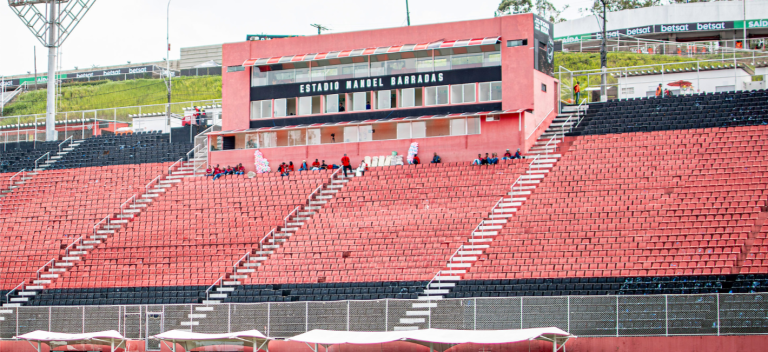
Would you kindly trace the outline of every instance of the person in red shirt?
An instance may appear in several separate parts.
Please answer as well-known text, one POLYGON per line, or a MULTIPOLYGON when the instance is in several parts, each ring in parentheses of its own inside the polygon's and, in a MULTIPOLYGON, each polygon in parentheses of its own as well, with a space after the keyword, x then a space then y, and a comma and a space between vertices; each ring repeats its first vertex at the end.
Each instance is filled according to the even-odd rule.
POLYGON ((415 154, 413 158, 413 162, 412 164, 416 165, 420 164, 420 160, 417 154, 415 154))
POLYGON ((280 172, 281 176, 289 176, 289 174, 288 165, 287 165, 283 162, 278 169, 278 172, 280 172))
POLYGON ((235 167, 235 174, 238 175, 243 175, 244 173, 244 168, 242 164, 242 162, 235 167))
POLYGON ((312 166, 311 170, 316 171, 321 169, 321 165, 318 160, 317 158, 312 164, 312 166))
POLYGON ((213 176, 215 175, 214 170, 210 165, 209 165, 207 169, 206 170, 206 175, 204 176, 213 176))
POLYGON ((290 172, 294 172, 295 170, 294 164, 290 160, 288 167, 288 171, 290 172))
POLYGON ((349 157, 348 158, 347 154, 344 154, 344 156, 341 160, 344 174, 344 177, 347 177, 347 170, 349 170, 351 174, 352 170, 352 169, 349 157))

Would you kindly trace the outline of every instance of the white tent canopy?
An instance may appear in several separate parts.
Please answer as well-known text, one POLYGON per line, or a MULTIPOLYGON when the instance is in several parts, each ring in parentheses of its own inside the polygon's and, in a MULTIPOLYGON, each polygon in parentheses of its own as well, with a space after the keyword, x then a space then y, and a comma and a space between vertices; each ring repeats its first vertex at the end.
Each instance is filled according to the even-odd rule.
POLYGON ((397 341, 405 341, 422 345, 428 346, 432 349, 444 350, 454 345, 466 343, 479 344, 506 344, 534 340, 541 340, 553 342, 553 351, 558 351, 572 335, 558 328, 552 327, 542 328, 521 329, 513 330, 458 330, 432 329, 405 331, 379 332, 366 332, 315 330, 286 339, 286 341, 292 341, 303 342, 309 345, 314 344, 326 345, 343 344, 378 344, 397 341))
POLYGON ((15 337, 17 339, 26 340, 36 348, 38 352, 41 351, 40 345, 44 343, 49 345, 51 349, 64 345, 88 344, 93 345, 101 345, 110 346, 112 352, 116 351, 120 346, 124 344, 126 340, 118 331, 110 330, 101 332, 78 334, 73 334, 43 331, 38 330, 15 337))
POLYGON ((172 330, 153 336, 156 339, 162 340, 166 343, 171 342, 169 348, 175 352, 177 343, 181 345, 187 351, 200 347, 220 345, 251 347, 255 350, 263 348, 268 351, 267 342, 274 339, 265 336, 257 330, 253 330, 229 333, 214 334, 190 332, 183 330, 172 330))

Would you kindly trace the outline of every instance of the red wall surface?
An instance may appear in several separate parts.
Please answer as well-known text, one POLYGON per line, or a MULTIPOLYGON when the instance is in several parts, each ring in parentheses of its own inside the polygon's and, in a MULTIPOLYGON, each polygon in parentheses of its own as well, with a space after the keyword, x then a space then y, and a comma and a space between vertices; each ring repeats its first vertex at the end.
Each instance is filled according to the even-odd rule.
MULTIPOLYGON (((579 338, 571 339, 566 345, 566 351, 571 352, 688 352, 724 352, 737 351, 750 352, 765 351, 768 344, 768 335, 749 335, 745 336, 687 336, 665 337, 619 337, 597 338, 579 338)), ((465 344, 450 348, 445 352, 552 352, 552 343, 540 341, 531 341, 514 344, 496 345, 483 345, 465 344)), ((427 352, 428 348, 422 346, 404 342, 376 345, 331 345, 327 350, 322 346, 318 346, 318 352, 427 352)), ((269 345, 269 352, 314 352, 304 343, 277 341, 272 341, 269 345)), ((0 341, 0 352, 35 352, 34 348, 25 341, 0 341)), ((136 352, 144 352, 144 341, 129 341, 127 351, 136 352)), ((218 351, 241 351, 242 349, 223 347, 218 351)), ((163 345, 162 352, 170 352, 169 348, 163 345)), ((55 350, 79 350, 62 347, 55 350)), ((42 352, 49 352, 47 346, 43 345, 42 352)), ((185 352, 181 347, 177 345, 177 352, 185 352)))
MULTIPOLYGON (((488 122, 483 118, 481 122, 481 135, 475 135, 439 137, 348 143, 327 144, 307 146, 268 148, 259 149, 267 159, 274 173, 281 162, 293 161, 297 168, 304 159, 310 165, 315 159, 324 160, 329 164, 340 164, 341 157, 346 153, 350 158, 354 168, 358 166, 365 156, 391 155, 392 151, 397 151, 398 154, 406 156, 412 142, 419 142, 419 156, 423 164, 431 161, 434 152, 438 153, 444 162, 471 161, 480 153, 498 153, 500 159, 506 149, 510 149, 513 154, 520 143, 519 135, 520 123, 518 114, 502 115, 498 121, 488 122)), ((215 151, 209 153, 210 164, 224 166, 242 163, 247 171, 255 171, 254 158, 254 149, 215 151)))

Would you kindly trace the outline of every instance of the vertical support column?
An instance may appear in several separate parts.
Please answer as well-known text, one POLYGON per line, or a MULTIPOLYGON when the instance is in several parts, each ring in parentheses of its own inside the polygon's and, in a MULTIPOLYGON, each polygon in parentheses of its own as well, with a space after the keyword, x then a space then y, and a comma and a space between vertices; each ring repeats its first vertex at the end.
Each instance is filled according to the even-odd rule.
POLYGON ((520 329, 523 329, 524 324, 523 321, 524 314, 523 313, 523 298, 521 295, 520 300, 520 329))
POLYGON ((473 330, 477 330, 477 298, 473 298, 473 330))
POLYGON ((669 322, 668 318, 669 314, 668 299, 668 295, 664 295, 665 303, 665 336, 669 336, 669 322))
POLYGON ((717 336, 720 336, 721 323, 720 318, 720 293, 716 294, 717 310, 717 336))
POLYGON ((46 141, 53 141, 57 140, 55 125, 56 103, 56 91, 55 87, 56 79, 55 75, 56 61, 56 46, 57 38, 56 31, 57 9, 57 1, 51 1, 48 5, 49 11, 48 38, 48 71, 47 94, 46 123, 46 141))
POLYGON ((567 329, 566 331, 570 332, 570 296, 568 296, 567 299, 567 329))
POLYGON ((85 306, 82 306, 82 326, 81 333, 85 333, 85 306))
POLYGON ((48 307, 48 331, 51 331, 51 321, 52 307, 48 307))
POLYGON ((385 319, 385 324, 384 331, 389 331, 388 328, 388 307, 389 299, 388 299, 386 300, 385 301, 385 315, 384 313, 385 319))
POLYGON ((308 330, 308 302, 305 302, 305 332, 309 331, 308 330))
POLYGON ((271 304, 269 303, 267 303, 267 336, 270 336, 271 324, 271 304))
POLYGON ((350 301, 347 301, 347 313, 346 326, 346 330, 349 331, 350 329, 350 301))
POLYGON ((619 295, 615 296, 616 300, 616 337, 620 336, 619 335, 619 295))
POLYGON ((232 309, 231 311, 232 306, 231 304, 227 304, 228 308, 228 327, 227 331, 231 333, 232 332, 231 323, 232 309))

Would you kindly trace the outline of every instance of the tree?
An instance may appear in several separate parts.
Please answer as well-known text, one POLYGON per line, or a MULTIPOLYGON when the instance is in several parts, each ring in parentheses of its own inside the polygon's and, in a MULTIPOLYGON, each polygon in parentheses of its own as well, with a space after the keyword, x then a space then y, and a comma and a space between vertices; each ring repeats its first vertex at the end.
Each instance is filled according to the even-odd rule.
POLYGON ((571 5, 565 5, 563 8, 559 9, 547 0, 535 0, 502 0, 497 10, 497 14, 502 14, 535 13, 545 18, 554 23, 566 21, 560 15, 571 5))
MULTIPOLYGON (((660 6, 666 4, 659 0, 605 0, 608 12, 611 12, 624 10, 645 7, 660 6)), ((598 14, 602 13, 602 4, 601 0, 594 0, 592 7, 590 8, 580 10, 580 12, 588 11, 594 14, 598 14)), ((683 0, 673 0, 675 1, 686 2, 683 0)))

